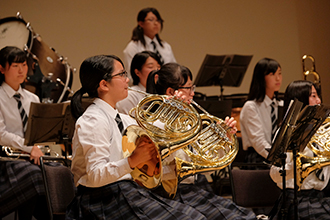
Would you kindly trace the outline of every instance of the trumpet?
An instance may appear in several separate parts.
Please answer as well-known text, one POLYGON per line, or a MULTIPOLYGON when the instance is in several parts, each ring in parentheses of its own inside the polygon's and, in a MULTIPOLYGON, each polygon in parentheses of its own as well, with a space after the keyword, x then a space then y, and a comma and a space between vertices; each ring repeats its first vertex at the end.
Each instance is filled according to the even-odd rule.
MULTIPOLYGON (((2 146, 2 150, 6 155, 7 156, 6 159, 13 160, 29 160, 30 156, 30 154, 22 152, 21 150, 14 148, 10 146, 2 146)), ((53 150, 48 146, 44 145, 37 145, 44 155, 43 158, 46 160, 50 160, 67 159, 71 159, 71 155, 66 158, 58 153, 57 151, 53 150)))

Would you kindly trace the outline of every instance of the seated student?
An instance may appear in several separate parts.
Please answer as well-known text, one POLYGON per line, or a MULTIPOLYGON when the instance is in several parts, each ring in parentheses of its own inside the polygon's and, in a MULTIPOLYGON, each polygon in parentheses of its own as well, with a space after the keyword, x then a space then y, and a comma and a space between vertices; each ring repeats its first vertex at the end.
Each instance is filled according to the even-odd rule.
MULTIPOLYGON (((301 190, 297 192, 298 210, 298 219, 302 220, 319 219, 330 219, 330 197, 326 197, 322 191, 326 187, 329 182, 330 174, 330 166, 325 166, 320 170, 310 173, 302 183, 301 190)), ((303 103, 303 108, 307 105, 317 105, 321 103, 318 93, 315 86, 312 82, 301 80, 290 83, 285 92, 284 103, 285 108, 284 109, 286 113, 290 101, 296 98, 303 103)), ((287 198, 284 198, 286 202, 284 207, 287 209, 287 219, 294 219, 294 206, 293 208, 294 188, 293 161, 292 152, 287 152, 286 165, 285 164, 286 174, 286 192, 287 198)), ((282 176, 280 172, 281 168, 282 167, 272 166, 270 171, 270 175, 274 182, 282 189, 282 176)), ((310 157, 314 157, 313 152, 306 146, 302 154, 310 157)), ((282 204, 280 203, 277 208, 277 212, 273 217, 280 220, 282 204)))
MULTIPOLYGON (((145 92, 146 90, 146 84, 147 78, 150 72, 154 70, 158 70, 160 68, 161 64, 159 57, 154 52, 148 51, 144 51, 139 53, 138 53, 133 57, 131 65, 131 75, 133 79, 133 86, 130 88, 137 90, 145 92)), ((141 99, 142 99, 146 96, 141 93, 135 91, 129 90, 127 98, 123 99, 116 104, 116 107, 120 113, 128 114, 132 108, 137 106, 141 99)))
POLYGON ((277 94, 280 88, 282 81, 281 65, 275 60, 267 58, 263 58, 255 66, 247 102, 243 106, 240 116, 240 121, 243 149, 248 151, 247 154, 246 162, 251 163, 261 163, 268 157, 268 153, 271 147, 272 139, 277 127, 278 107, 283 105, 283 103, 277 99, 277 94))
POLYGON ((130 156, 126 158, 123 156, 121 131, 136 122, 126 114, 119 114, 115 107, 117 102, 127 97, 128 79, 123 63, 118 57, 111 55, 99 55, 85 59, 80 68, 80 80, 82 87, 73 95, 71 104, 73 116, 77 118, 73 140, 73 154, 72 169, 75 183, 78 189, 77 195, 67 209, 66 219, 170 219, 206 219, 203 215, 193 208, 175 201, 163 198, 140 186, 134 182, 130 173, 138 165, 155 157, 157 153, 152 144, 143 143, 137 146, 130 156), (81 98, 86 92, 90 98, 95 98, 94 102, 83 112, 81 98))
MULTIPOLYGON (((218 196, 211 192, 195 184, 194 176, 192 176, 187 178, 180 183, 174 200, 190 206, 198 210, 209 219, 256 219, 255 214, 249 210, 238 206, 229 199, 218 196)), ((192 82, 192 74, 188 68, 176 63, 169 63, 163 65, 160 70, 150 73, 147 82, 147 92, 160 95, 179 95, 186 100, 193 100, 195 86, 192 82)), ((182 150, 177 150, 163 161, 171 164, 171 160, 177 157, 189 162, 190 160, 186 153, 182 150)), ((236 121, 232 118, 226 117, 225 121, 227 125, 234 128, 232 132, 236 133, 236 121)), ((173 179, 174 167, 171 173, 164 170, 164 180, 173 179)), ((204 186, 209 184, 203 174, 198 176, 204 181, 204 186)), ((176 178, 175 173, 174 178, 176 178)))
POLYGON ((5 146, 9 146, 21 150, 30 154, 30 161, 14 161, 0 162, 0 218, 18 209, 19 219, 31 219, 33 215, 38 219, 47 219, 48 217, 43 181, 41 171, 38 166, 40 163, 39 158, 44 155, 37 146, 28 146, 24 145, 24 133, 27 126, 27 116, 29 115, 30 105, 33 102, 39 102, 38 96, 22 88, 21 85, 26 79, 28 70, 26 54, 20 49, 16 47, 7 46, 0 50, 0 141, 0 145, 5 146))

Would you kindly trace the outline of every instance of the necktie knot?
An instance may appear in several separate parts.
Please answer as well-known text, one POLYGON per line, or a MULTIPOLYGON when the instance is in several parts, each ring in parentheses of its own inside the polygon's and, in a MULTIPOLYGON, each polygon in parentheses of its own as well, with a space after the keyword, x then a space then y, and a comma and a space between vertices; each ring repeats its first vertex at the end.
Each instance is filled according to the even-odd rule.
POLYGON ((14 97, 16 101, 20 101, 21 97, 22 96, 18 93, 17 93, 12 97, 14 97))

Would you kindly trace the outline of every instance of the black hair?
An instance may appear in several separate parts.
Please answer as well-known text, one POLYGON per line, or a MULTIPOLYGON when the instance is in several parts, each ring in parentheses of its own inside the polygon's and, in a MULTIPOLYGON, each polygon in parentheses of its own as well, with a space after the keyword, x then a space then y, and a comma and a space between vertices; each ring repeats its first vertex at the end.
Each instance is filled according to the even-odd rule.
POLYGON ((140 78, 136 75, 135 70, 136 68, 139 72, 140 71, 142 70, 142 66, 146 63, 146 60, 150 57, 151 57, 156 60, 159 65, 161 66, 161 62, 159 57, 156 53, 149 51, 142 51, 144 52, 137 53, 133 58, 131 64, 130 71, 133 81, 133 85, 138 85, 140 81, 140 78))
MULTIPOLYGON (((161 25, 161 31, 163 28, 163 24, 164 20, 161 17, 157 9, 150 7, 142 9, 138 14, 137 19, 138 22, 145 22, 145 19, 148 13, 151 12, 156 16, 161 25)), ((145 47, 146 45, 146 43, 144 37, 144 33, 143 28, 138 25, 133 30, 131 40, 136 41, 140 41, 145 47)), ((163 47, 162 41, 159 36, 159 34, 156 34, 156 38, 160 45, 163 47)))
POLYGON ((162 66, 159 71, 152 71, 149 75, 147 81, 147 85, 146 92, 154 94, 165 95, 168 88, 172 88, 176 90, 181 86, 183 86, 187 82, 189 78, 192 80, 192 74, 190 70, 188 68, 177 63, 167 63, 162 66), (156 81, 155 79, 155 75, 158 75, 158 79, 156 81))
MULTIPOLYGON (((7 68, 6 67, 7 62, 9 66, 13 63, 25 63, 23 62, 27 61, 27 56, 25 52, 18 48, 13 46, 6 46, 0 50, 0 64, 3 68, 7 68)), ((2 85, 2 84, 5 80, 4 74, 0 74, 0 85, 2 85)))
MULTIPOLYGON (((303 80, 292 81, 287 87, 284 96, 284 112, 286 112, 289 106, 290 102, 296 98, 299 101, 303 103, 303 108, 308 105, 309 105, 309 98, 312 92, 312 87, 313 85, 315 89, 316 88, 315 84, 309 81, 303 80)), ((316 90, 318 95, 319 95, 319 90, 316 90)))
MULTIPOLYGON (((252 100, 256 99, 257 102, 261 102, 263 101, 266 94, 266 87, 265 76, 271 73, 276 73, 277 69, 281 67, 279 63, 276 60, 268 58, 263 58, 255 66, 252 79, 248 96, 248 100, 252 100)), ((275 96, 277 99, 277 93, 279 92, 275 92, 275 96)))
POLYGON ((80 67, 80 77, 81 87, 73 96, 71 102, 71 111, 73 116, 77 119, 83 114, 84 110, 82 106, 82 102, 81 98, 86 92, 90 98, 98 98, 98 92, 97 90, 99 86, 100 81, 105 80, 111 82, 111 75, 114 70, 114 60, 119 61, 124 68, 124 65, 120 58, 114 55, 98 55, 94 56, 88 58, 83 61, 80 67))

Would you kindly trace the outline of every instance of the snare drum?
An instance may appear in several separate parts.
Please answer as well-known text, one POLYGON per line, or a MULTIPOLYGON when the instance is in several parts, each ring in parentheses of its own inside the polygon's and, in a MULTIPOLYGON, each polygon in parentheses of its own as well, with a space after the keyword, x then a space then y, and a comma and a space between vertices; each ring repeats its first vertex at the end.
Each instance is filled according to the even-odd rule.
POLYGON ((0 49, 6 46, 15 46, 28 53, 28 63, 29 69, 25 87, 28 90, 38 95, 41 101, 44 97, 43 96, 45 88, 50 89, 49 93, 50 99, 58 103, 67 100, 72 82, 73 73, 72 69, 65 59, 61 56, 52 48, 51 48, 44 43, 39 35, 33 32, 32 28, 29 23, 25 22, 18 13, 17 17, 11 17, 0 19, 0 49), (48 85, 44 86, 44 81, 50 82, 48 85))

